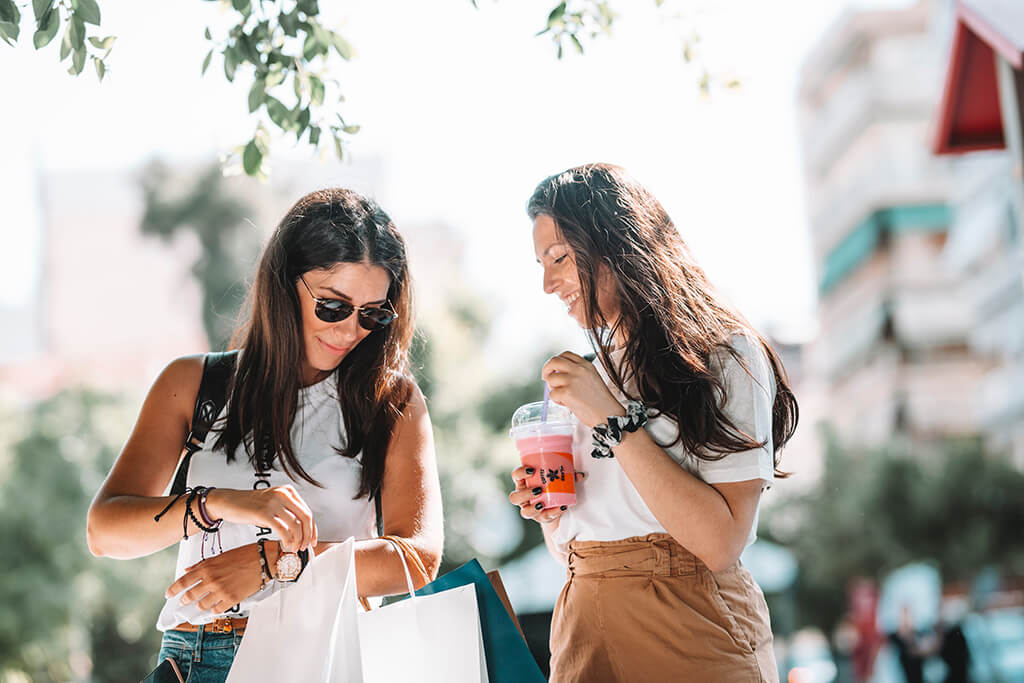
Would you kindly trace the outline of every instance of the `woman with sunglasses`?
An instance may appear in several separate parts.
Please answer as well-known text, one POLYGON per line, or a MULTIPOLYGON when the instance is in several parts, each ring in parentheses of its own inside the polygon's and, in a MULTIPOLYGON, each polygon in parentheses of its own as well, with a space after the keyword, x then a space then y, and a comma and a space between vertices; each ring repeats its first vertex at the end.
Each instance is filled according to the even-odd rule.
POLYGON ((550 359, 541 370, 553 401, 569 408, 580 422, 573 445, 576 469, 585 472, 574 507, 546 510, 530 503, 539 491, 538 473, 520 466, 512 474, 517 489, 509 496, 523 516, 540 522, 549 550, 567 566, 567 581, 555 606, 551 634, 551 681, 728 681, 732 683, 778 680, 768 614, 763 595, 739 561, 740 552, 754 540, 761 494, 778 473, 778 452, 796 429, 797 407, 779 358, 759 334, 715 292, 658 200, 619 167, 597 164, 573 168, 540 182, 528 204, 536 256, 543 269, 543 288, 563 300, 569 315, 592 334, 596 362, 567 351, 550 359))
POLYGON ((125 559, 146 555, 179 542, 177 569, 157 625, 164 633, 160 660, 171 657, 191 682, 223 681, 243 635, 249 607, 296 577, 305 565, 299 553, 356 537, 357 590, 362 597, 404 592, 404 572, 391 543, 376 538, 375 495, 383 500, 382 530, 410 542, 433 576, 439 564, 443 542, 441 503, 429 418, 423 397, 409 371, 408 352, 413 333, 412 295, 404 242, 389 218, 374 202, 346 189, 317 191, 299 200, 280 223, 263 251, 250 295, 248 320, 237 330, 238 353, 225 407, 188 467, 188 494, 178 497, 163 495, 173 477, 192 418, 204 364, 202 355, 176 359, 160 374, 145 400, 135 428, 89 510, 87 539, 94 555, 125 559))

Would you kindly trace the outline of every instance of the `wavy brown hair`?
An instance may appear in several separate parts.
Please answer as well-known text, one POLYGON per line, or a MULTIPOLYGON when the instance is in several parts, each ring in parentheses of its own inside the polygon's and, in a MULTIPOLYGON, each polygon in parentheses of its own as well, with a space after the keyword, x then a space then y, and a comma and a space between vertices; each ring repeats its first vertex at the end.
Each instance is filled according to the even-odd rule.
POLYGON ((354 457, 362 453, 362 473, 358 497, 377 494, 383 476, 386 454, 394 427, 414 388, 407 355, 413 335, 413 307, 405 244, 388 215, 375 202, 346 189, 324 189, 305 196, 292 207, 271 236, 263 252, 249 296, 249 318, 235 331, 231 348, 241 348, 226 415, 216 446, 225 448, 230 462, 241 445, 254 467, 270 467, 277 461, 288 474, 319 485, 298 463, 289 434, 297 411, 303 355, 301 307, 297 291, 299 277, 310 270, 329 269, 340 263, 366 263, 384 268, 391 277, 386 301, 398 316, 389 326, 371 332, 347 354, 333 373, 348 440, 337 449, 342 456, 354 457))
POLYGON ((680 425, 676 442, 702 460, 717 460, 731 453, 765 446, 737 426, 723 411, 727 398, 724 379, 712 358, 726 351, 750 374, 750 369, 729 340, 736 332, 754 337, 763 348, 775 376, 776 394, 773 409, 772 437, 776 472, 781 478, 778 453, 792 436, 798 420, 798 404, 789 386, 781 360, 766 341, 739 314, 721 300, 688 249, 668 215, 656 198, 621 168, 606 164, 587 164, 553 175, 539 183, 526 207, 531 220, 542 214, 551 218, 575 256, 587 326, 594 334, 591 341, 612 382, 625 394, 670 417, 680 425), (597 281, 602 266, 611 273, 622 313, 610 324, 597 303, 597 281), (609 349, 596 337, 605 329, 609 338, 625 339, 626 370, 635 381, 639 396, 630 396, 620 366, 612 361, 609 349))

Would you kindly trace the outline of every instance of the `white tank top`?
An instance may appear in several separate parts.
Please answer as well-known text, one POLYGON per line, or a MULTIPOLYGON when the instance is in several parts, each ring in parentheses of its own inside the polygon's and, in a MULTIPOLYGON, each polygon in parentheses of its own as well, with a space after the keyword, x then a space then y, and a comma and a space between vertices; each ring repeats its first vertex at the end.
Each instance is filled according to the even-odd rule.
MULTIPOLYGON (((351 458, 339 455, 335 449, 346 441, 344 422, 336 394, 336 380, 332 374, 328 379, 300 390, 296 416, 291 429, 291 441, 296 457, 308 474, 324 487, 318 487, 301 478, 295 480, 282 471, 279 464, 271 472, 256 472, 241 447, 233 462, 228 463, 224 451, 210 451, 216 436, 212 431, 207 438, 206 448, 195 453, 189 467, 187 482, 189 487, 202 486, 248 490, 291 484, 312 510, 318 529, 318 541, 339 542, 351 537, 362 539, 375 537, 376 516, 373 502, 366 497, 355 500, 362 472, 361 455, 351 458)), ((223 523, 218 534, 207 534, 197 533, 180 542, 175 575, 175 581, 184 574, 186 568, 223 551, 253 543, 260 538, 277 540, 277 536, 269 529, 252 525, 223 523)), ((273 581, 266 589, 251 596, 219 615, 201 610, 193 603, 184 607, 179 604, 177 595, 168 599, 158 618, 157 629, 164 631, 184 622, 195 624, 208 623, 219 617, 245 617, 252 604, 281 589, 283 585, 273 581)))

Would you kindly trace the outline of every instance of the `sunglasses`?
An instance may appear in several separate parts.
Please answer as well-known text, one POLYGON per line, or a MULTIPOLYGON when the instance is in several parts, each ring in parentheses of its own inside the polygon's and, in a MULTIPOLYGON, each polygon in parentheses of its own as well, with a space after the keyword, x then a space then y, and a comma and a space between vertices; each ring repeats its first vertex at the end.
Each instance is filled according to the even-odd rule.
POLYGON ((316 304, 314 312, 317 318, 328 323, 336 323, 346 319, 356 312, 359 325, 366 330, 372 331, 384 328, 392 322, 398 316, 395 312, 384 308, 371 306, 356 306, 344 300, 319 298, 315 296, 301 275, 300 279, 316 304))

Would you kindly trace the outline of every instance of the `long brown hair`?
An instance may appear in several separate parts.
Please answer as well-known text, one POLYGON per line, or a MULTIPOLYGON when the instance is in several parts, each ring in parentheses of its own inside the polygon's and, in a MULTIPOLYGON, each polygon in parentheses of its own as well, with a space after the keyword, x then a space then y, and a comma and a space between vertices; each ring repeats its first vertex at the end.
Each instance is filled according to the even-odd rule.
POLYGON ((339 453, 349 458, 362 454, 362 473, 358 497, 377 494, 383 476, 386 454, 393 429, 411 394, 413 383, 409 368, 408 353, 413 334, 412 296, 405 244, 388 215, 376 203, 348 189, 324 189, 305 196, 292 207, 271 236, 263 252, 249 296, 250 314, 232 338, 232 348, 242 347, 227 408, 226 420, 215 447, 225 449, 230 462, 241 445, 254 467, 268 467, 278 460, 285 471, 319 485, 302 467, 294 453, 289 433, 297 411, 303 353, 301 309, 296 287, 299 277, 310 270, 328 269, 339 263, 367 263, 384 268, 391 277, 386 301, 398 316, 390 325, 370 333, 346 355, 334 373, 348 441, 339 445, 339 453))
POLYGON ((591 341, 612 382, 625 394, 674 419, 680 427, 676 442, 702 460, 717 460, 731 453, 765 446, 732 422, 723 410, 727 400, 725 382, 713 359, 723 352, 731 354, 749 374, 751 369, 730 342, 732 334, 745 334, 757 340, 764 349, 775 377, 776 393, 773 409, 772 439, 778 476, 779 452, 793 434, 798 420, 798 407, 779 358, 767 342, 744 319, 721 300, 688 249, 668 215, 656 198, 622 169, 608 164, 587 164, 553 175, 539 183, 526 207, 531 220, 542 214, 551 218, 575 256, 587 327, 596 333, 605 329, 608 338, 624 338, 627 371, 635 381, 639 396, 629 396, 620 364, 613 362, 609 349, 595 334, 591 341), (610 327, 597 302, 597 281, 602 265, 611 273, 622 312, 610 327))

